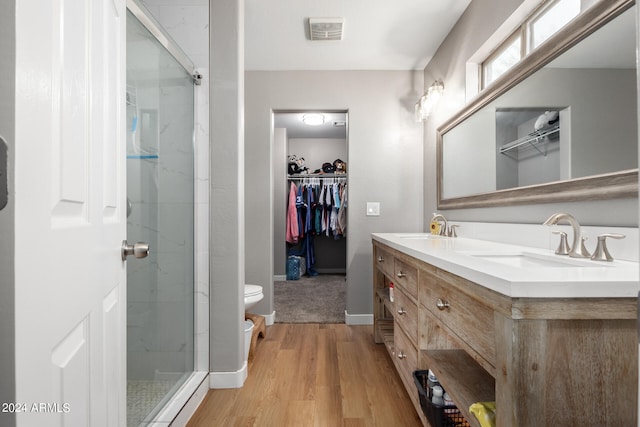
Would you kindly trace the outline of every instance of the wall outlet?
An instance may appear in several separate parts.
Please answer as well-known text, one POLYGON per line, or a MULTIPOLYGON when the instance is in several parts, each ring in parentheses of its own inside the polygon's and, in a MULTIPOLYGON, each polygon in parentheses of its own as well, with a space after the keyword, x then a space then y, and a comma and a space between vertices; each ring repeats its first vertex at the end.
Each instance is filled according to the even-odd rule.
POLYGON ((366 205, 366 215, 369 216, 379 216, 380 214, 380 203, 378 202, 367 202, 366 205))

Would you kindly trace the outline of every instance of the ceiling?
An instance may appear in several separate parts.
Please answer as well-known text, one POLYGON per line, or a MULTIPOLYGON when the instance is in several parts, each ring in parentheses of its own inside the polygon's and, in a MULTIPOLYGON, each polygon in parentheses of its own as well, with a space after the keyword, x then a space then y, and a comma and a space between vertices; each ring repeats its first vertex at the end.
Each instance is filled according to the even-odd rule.
MULTIPOLYGON (((386 0, 279 0, 275 2, 260 0, 245 0, 245 69, 277 71, 288 70, 423 70, 471 0, 397 0, 393 2, 386 0), (342 41, 309 41, 307 25, 309 17, 340 17, 344 19, 344 34, 342 41)), ((303 112, 279 112, 274 115, 274 127, 287 129, 288 138, 346 138, 347 126, 334 126, 335 121, 347 122, 346 112, 323 112, 326 121, 320 126, 309 126, 302 123, 303 112)))
POLYGON ((245 70, 423 70, 471 0, 291 0, 266 1, 262 0, 245 0, 245 70), (344 35, 342 41, 308 41, 307 21, 311 17, 344 17, 344 35))
MULTIPOLYGON (((314 138, 347 139, 347 114, 344 112, 320 112, 324 117, 324 123, 320 125, 314 126, 304 124, 302 120, 303 116, 312 112, 278 112, 274 114, 274 128, 287 128, 287 138, 314 138)), ((313 113, 319 113, 314 111, 313 113)))

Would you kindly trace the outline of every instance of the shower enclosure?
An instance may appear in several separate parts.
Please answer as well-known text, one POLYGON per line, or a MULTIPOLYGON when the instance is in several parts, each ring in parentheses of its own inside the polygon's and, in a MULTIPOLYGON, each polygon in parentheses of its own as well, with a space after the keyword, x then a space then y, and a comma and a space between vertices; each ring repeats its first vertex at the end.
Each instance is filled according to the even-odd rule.
POLYGON ((127 375, 128 427, 160 422, 158 415, 194 371, 194 79, 177 58, 165 38, 151 32, 147 23, 152 19, 138 8, 134 10, 130 7, 127 14, 127 91, 126 95, 127 141, 127 238, 129 242, 149 242, 150 254, 146 259, 132 259, 127 262, 127 375))

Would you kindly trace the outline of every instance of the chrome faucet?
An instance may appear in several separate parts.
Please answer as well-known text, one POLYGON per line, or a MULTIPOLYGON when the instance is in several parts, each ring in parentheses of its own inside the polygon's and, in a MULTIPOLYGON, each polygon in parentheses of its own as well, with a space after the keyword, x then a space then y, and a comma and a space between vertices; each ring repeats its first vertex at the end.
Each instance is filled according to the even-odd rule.
POLYGON ((591 256, 584 245, 584 238, 582 238, 579 222, 571 214, 563 213, 556 213, 547 219, 542 225, 554 225, 563 220, 567 221, 571 225, 573 232, 573 239, 571 247, 568 254, 570 257, 579 258, 588 258, 591 256))
POLYGON ((441 226, 438 234, 441 236, 447 236, 447 221, 445 217, 441 214, 435 213, 434 212, 430 222, 431 224, 435 221, 442 221, 445 225, 441 226))

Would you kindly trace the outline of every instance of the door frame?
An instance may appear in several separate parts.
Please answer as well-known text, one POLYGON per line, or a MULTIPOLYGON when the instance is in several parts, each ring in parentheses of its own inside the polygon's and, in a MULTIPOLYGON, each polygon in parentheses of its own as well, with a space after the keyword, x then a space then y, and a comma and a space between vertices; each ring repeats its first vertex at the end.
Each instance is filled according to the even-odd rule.
MULTIPOLYGON (((280 251, 284 255, 283 266, 286 262, 286 248, 284 228, 286 208, 282 202, 287 200, 287 193, 282 198, 278 192, 278 188, 285 190, 288 176, 287 167, 288 138, 284 143, 284 147, 278 147, 275 135, 275 117, 279 114, 294 113, 298 114, 313 113, 323 113, 327 114, 338 113, 345 115, 345 146, 346 156, 344 160, 347 164, 347 184, 349 180, 348 168, 349 160, 349 122, 350 112, 348 108, 326 108, 304 109, 284 108, 271 110, 271 121, 270 136, 272 157, 271 198, 272 214, 273 220, 271 226, 272 243, 271 247, 272 255, 271 259, 273 272, 275 268, 276 258, 276 251, 280 251), (278 229, 283 233, 275 234, 278 229)), ((346 239, 345 257, 347 284, 348 289, 349 266, 348 258, 350 239, 346 239)), ((269 292, 271 302, 270 313, 275 313, 274 291, 272 287, 264 292, 269 292)), ((272 281, 286 280, 286 270, 284 275, 273 274, 272 281)), ((275 315, 271 314, 270 318, 272 323, 275 315)))

